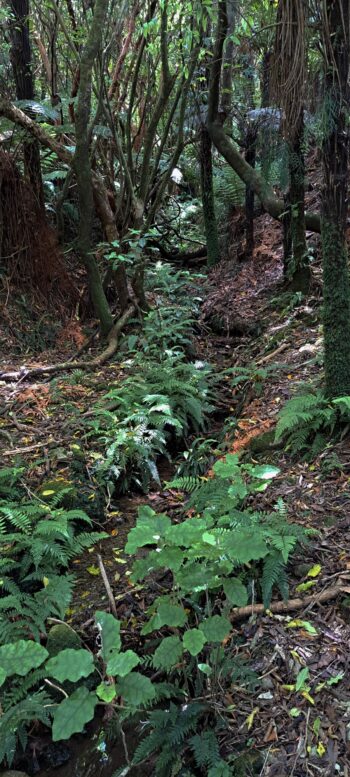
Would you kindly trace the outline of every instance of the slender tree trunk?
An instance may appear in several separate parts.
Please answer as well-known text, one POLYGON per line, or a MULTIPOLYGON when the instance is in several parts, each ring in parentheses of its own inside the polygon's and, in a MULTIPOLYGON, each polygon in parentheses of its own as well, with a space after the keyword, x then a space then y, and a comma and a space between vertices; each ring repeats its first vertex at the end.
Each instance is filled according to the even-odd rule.
POLYGON ((219 247, 214 195, 213 186, 212 159, 212 142, 208 131, 206 125, 201 125, 199 147, 200 171, 201 193, 204 224, 207 248, 208 265, 213 266, 218 263, 220 257, 219 252, 219 247))
MULTIPOLYGON (((247 183, 245 193, 245 211, 246 221, 245 230, 246 234, 245 257, 248 260, 252 258, 254 247, 254 205, 255 197, 253 187, 247 183)), ((245 158, 249 165, 253 168, 255 167, 256 155, 256 128, 248 128, 245 139, 246 149, 245 158)))
POLYGON ((310 269, 307 263, 307 250, 305 226, 305 167, 303 149, 302 150, 304 128, 303 115, 303 109, 301 109, 299 120, 295 132, 294 137, 289 146, 290 200, 290 211, 292 246, 293 249, 291 261, 286 264, 287 275, 290 278, 293 289, 307 293, 309 287, 311 274, 310 269))
POLYGON ((76 138, 76 146, 73 164, 77 181, 80 214, 78 244, 80 255, 87 271, 90 292, 95 311, 99 319, 102 333, 106 335, 112 327, 113 319, 103 288, 102 279, 95 258, 92 253, 91 234, 91 228, 94 210, 92 175, 90 159, 90 141, 88 128, 91 108, 91 92, 92 68, 101 45, 103 27, 105 22, 108 8, 108 0, 96 0, 94 14, 86 44, 81 55, 80 68, 80 78, 75 116, 76 138))
POLYGON ((346 235, 348 201, 347 176, 349 149, 348 110, 349 98, 348 76, 349 68, 349 0, 327 0, 324 33, 327 58, 325 70, 325 105, 329 112, 328 131, 324 138, 322 151, 323 155, 324 181, 321 228, 323 256, 324 311, 325 383, 326 394, 331 397, 350 395, 350 292, 346 235))
MULTIPOLYGON (((16 85, 17 99, 22 100, 34 100, 34 82, 31 65, 31 52, 29 32, 29 0, 10 0, 10 6, 15 20, 11 28, 12 45, 11 56, 14 77, 16 85)), ((30 184, 39 207, 43 214, 45 213, 40 157, 40 147, 38 142, 30 138, 23 143, 25 175, 30 184)))

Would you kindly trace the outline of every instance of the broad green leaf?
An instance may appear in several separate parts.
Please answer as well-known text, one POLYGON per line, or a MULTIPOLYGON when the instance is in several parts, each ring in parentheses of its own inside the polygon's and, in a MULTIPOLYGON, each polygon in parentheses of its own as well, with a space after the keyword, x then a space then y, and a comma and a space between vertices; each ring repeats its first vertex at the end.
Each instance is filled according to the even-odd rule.
POLYGON ((140 659, 135 652, 131 650, 128 650, 123 653, 117 653, 114 655, 112 654, 108 662, 107 667, 107 674, 113 676, 117 676, 124 677, 128 674, 140 663, 140 659))
POLYGON ((202 541, 202 536, 205 530, 211 527, 213 521, 209 518, 190 518, 178 524, 172 525, 167 534, 167 539, 179 546, 192 547, 197 542, 202 541))
POLYGON ((228 533, 223 540, 223 547, 238 563, 243 564, 247 563, 253 560, 264 558, 269 551, 269 549, 265 540, 258 536, 252 531, 235 530, 228 533))
POLYGON ((266 480, 271 479, 275 477, 280 473, 280 469, 277 467, 266 464, 268 465, 256 466, 252 469, 252 474, 255 478, 266 480))
POLYGON ((180 627, 184 626, 187 621, 187 615, 185 609, 178 605, 164 602, 159 605, 158 610, 158 614, 161 622, 161 626, 166 625, 174 627, 180 627))
POLYGON ((238 500, 243 500, 248 493, 248 489, 246 485, 242 479, 238 479, 228 488, 228 494, 231 499, 238 500))
POLYGON ((149 506, 142 506, 139 510, 139 514, 136 525, 129 533, 127 543, 125 549, 128 554, 133 554, 141 547, 148 545, 157 545, 159 540, 165 537, 171 525, 171 521, 168 516, 161 514, 156 514, 149 506))
POLYGON ((1 666, 0 669, 0 687, 2 686, 5 681, 7 676, 5 671, 1 666))
POLYGON ((200 625, 200 628, 203 632, 208 642, 222 642, 227 636, 231 630, 231 625, 230 621, 226 617, 215 615, 204 620, 200 625))
POLYGON ((213 467, 215 474, 221 478, 231 478, 235 476, 239 470, 239 456, 236 454, 228 454, 224 461, 220 460, 215 463, 213 467))
POLYGON ((206 642, 206 639, 202 631, 194 628, 186 631, 183 637, 183 645, 185 649, 189 651, 192 656, 198 655, 206 642))
POLYGON ((182 644, 178 636, 174 636, 164 638, 156 650, 154 654, 152 663, 155 668, 163 668, 167 670, 171 669, 175 665, 177 664, 182 655, 182 644))
POLYGON ((227 598, 230 602, 232 604, 239 607, 247 605, 248 599, 248 595, 246 587, 238 578, 234 578, 225 580, 223 586, 224 592, 227 598))
POLYGON ((58 654, 47 661, 46 666, 49 676, 53 677, 61 683, 67 680, 72 682, 76 682, 83 677, 89 676, 94 670, 93 656, 89 651, 82 649, 74 649, 68 648, 59 652, 58 654))
POLYGON ((33 669, 39 667, 49 655, 48 651, 39 644, 31 640, 19 640, 15 642, 3 645, 0 649, 0 668, 7 676, 16 675, 25 676, 33 669))
POLYGON ((75 733, 83 731, 85 724, 93 718, 95 707, 97 703, 96 693, 90 693, 86 687, 80 687, 70 697, 62 701, 55 710, 53 716, 52 735, 53 741, 58 741, 64 739, 68 739, 75 733))
POLYGON ((130 674, 123 678, 118 679, 118 683, 116 689, 118 694, 127 702, 134 707, 147 703, 155 698, 156 692, 151 680, 138 672, 131 672, 130 674))
POLYGON ((111 684, 103 682, 96 688, 96 694, 98 698, 107 703, 111 703, 116 696, 116 691, 115 684, 111 682, 111 684))
POLYGON ((119 651, 121 647, 120 626, 120 621, 110 614, 102 611, 97 611, 95 615, 96 623, 101 632, 101 640, 102 644, 101 649, 101 655, 104 661, 107 662, 112 654, 119 651))
POLYGON ((154 614, 153 614, 149 621, 144 625, 141 631, 141 635, 144 636, 152 632, 161 628, 162 622, 161 624, 161 619, 158 612, 154 614))

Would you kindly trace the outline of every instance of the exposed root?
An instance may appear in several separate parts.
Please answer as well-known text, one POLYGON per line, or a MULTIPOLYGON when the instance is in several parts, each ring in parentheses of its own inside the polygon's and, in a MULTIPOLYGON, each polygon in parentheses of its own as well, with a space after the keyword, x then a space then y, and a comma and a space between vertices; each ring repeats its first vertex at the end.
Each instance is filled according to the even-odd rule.
POLYGON ((22 367, 19 371, 11 372, 0 372, 0 380, 5 381, 10 381, 25 380, 42 375, 49 375, 70 370, 91 370, 104 364, 110 359, 117 350, 119 338, 119 334, 133 314, 136 309, 133 303, 124 312, 112 328, 108 336, 108 345, 100 355, 89 361, 67 361, 53 365, 46 365, 29 369, 22 367))

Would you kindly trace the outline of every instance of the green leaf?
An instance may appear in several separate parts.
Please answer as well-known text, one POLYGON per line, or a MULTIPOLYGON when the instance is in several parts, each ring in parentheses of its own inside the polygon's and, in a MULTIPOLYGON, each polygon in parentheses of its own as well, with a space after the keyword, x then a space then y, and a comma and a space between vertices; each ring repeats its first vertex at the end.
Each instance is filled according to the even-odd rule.
POLYGON ((243 584, 238 578, 224 580, 223 586, 224 592, 227 598, 230 602, 232 604, 239 607, 247 605, 248 599, 248 595, 246 587, 243 584))
POLYGON ((99 699, 107 703, 111 703, 116 696, 116 689, 114 683, 108 684, 110 683, 102 682, 96 689, 96 693, 99 699))
POLYGON ((5 681, 7 676, 5 671, 1 666, 0 669, 0 687, 2 686, 5 681))
POLYGON ((224 761, 220 760, 216 765, 210 768, 208 772, 207 777, 232 777, 232 771, 228 764, 224 761))
POLYGON ((264 465, 260 466, 257 466, 252 469, 252 475, 256 478, 260 479, 267 480, 271 479, 277 476, 280 472, 280 468, 270 465, 264 465))
POLYGON ((152 663, 155 668, 163 668, 167 670, 171 669, 178 662, 182 655, 182 644, 178 636, 174 636, 164 638, 156 650, 154 654, 152 663))
POLYGON ((133 554, 141 547, 148 545, 157 545, 160 538, 164 538, 171 525, 170 517, 162 514, 157 515, 149 506, 143 506, 139 509, 139 513, 136 525, 129 533, 127 543, 125 549, 128 554, 133 554))
POLYGON ((221 478, 230 478, 234 477, 239 469, 239 456, 236 454, 228 454, 223 462, 220 460, 215 463, 213 467, 215 474, 221 478))
POLYGON ((127 650, 126 652, 121 653, 117 653, 111 656, 108 662, 107 667, 107 674, 113 676, 118 676, 123 677, 130 673, 132 669, 136 667, 140 663, 140 659, 135 652, 131 650, 127 650))
POLYGON ((238 563, 243 564, 247 563, 253 560, 264 558, 269 551, 266 541, 260 537, 253 533, 253 531, 234 530, 230 532, 224 537, 223 546, 238 563))
POLYGON ((125 677, 118 680, 117 688, 116 688, 118 695, 122 696, 124 700, 134 707, 143 704, 145 704, 155 698, 156 692, 151 680, 137 672, 132 672, 125 677))
POLYGON ((231 630, 231 625, 230 621, 226 617, 215 615, 205 620, 200 624, 200 628, 203 632, 208 642, 222 642, 231 630))
POLYGON ((160 626, 166 625, 174 627, 180 627, 184 626, 187 621, 187 616, 186 612, 184 608, 178 605, 177 605, 164 602, 159 605, 158 609, 158 613, 160 620, 160 626))
POLYGON ((7 676, 16 675, 25 676, 33 669, 39 667, 49 655, 48 651, 39 644, 31 640, 19 640, 15 642, 3 645, 0 649, 0 668, 7 676))
POLYGON ((297 692, 298 691, 301 690, 304 686, 306 681, 309 677, 309 671, 308 667, 304 667, 298 674, 296 680, 295 688, 297 692))
POLYGON ((116 619, 113 615, 98 610, 95 615, 96 623, 101 632, 101 640, 102 644, 101 649, 101 655, 104 661, 107 662, 112 654, 119 651, 121 647, 120 626, 120 621, 116 619))
POLYGON ((76 682, 83 677, 89 676, 94 670, 93 656, 89 651, 82 649, 74 649, 68 648, 59 652, 58 654, 47 661, 46 666, 49 675, 53 677, 61 683, 67 680, 72 682, 76 682))
POLYGON ((64 739, 68 739, 75 733, 81 732, 84 728, 85 724, 93 718, 97 699, 95 693, 90 693, 86 687, 80 687, 70 697, 61 702, 54 712, 53 716, 52 735, 53 741, 58 741, 64 739))
POLYGON ((201 630, 193 628, 185 632, 183 639, 183 645, 185 649, 189 651, 192 656, 198 655, 206 642, 206 639, 203 632, 201 630))
POLYGON ((198 663, 198 668, 200 671, 208 676, 211 676, 213 670, 212 669, 207 663, 198 663))

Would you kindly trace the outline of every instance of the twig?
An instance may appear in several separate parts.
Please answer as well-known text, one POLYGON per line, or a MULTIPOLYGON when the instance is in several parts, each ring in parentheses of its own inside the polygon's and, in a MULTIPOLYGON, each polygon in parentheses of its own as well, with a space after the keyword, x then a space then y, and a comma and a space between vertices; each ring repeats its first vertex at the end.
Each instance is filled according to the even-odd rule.
POLYGON ((328 588, 318 594, 284 601, 273 602, 267 611, 263 604, 250 605, 234 609, 229 617, 232 622, 240 620, 255 614, 264 614, 265 612, 280 613, 303 609, 309 605, 314 605, 329 601, 336 598, 341 593, 345 593, 350 594, 350 586, 338 586, 328 588))
POLYGON ((100 570, 103 581, 107 594, 112 612, 115 617, 118 618, 118 614, 114 597, 107 575, 102 559, 102 558, 98 553, 97 557, 100 570))

